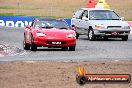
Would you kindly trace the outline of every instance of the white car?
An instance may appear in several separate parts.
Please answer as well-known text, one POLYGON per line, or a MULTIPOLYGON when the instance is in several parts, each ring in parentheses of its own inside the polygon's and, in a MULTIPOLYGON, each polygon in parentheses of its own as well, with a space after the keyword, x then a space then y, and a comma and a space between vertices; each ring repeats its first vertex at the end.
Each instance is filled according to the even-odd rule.
POLYGON ((124 21, 123 22, 123 18, 120 18, 113 10, 107 9, 88 8, 84 8, 77 10, 74 15, 72 19, 71 20, 71 24, 74 28, 75 26, 76 34, 76 38, 78 38, 80 34, 81 35, 87 35, 90 41, 92 41, 96 39, 97 38, 102 38, 106 39, 111 38, 122 38, 123 41, 127 41, 128 39, 128 34, 129 36, 131 29, 130 31, 130 27, 128 23, 124 21))

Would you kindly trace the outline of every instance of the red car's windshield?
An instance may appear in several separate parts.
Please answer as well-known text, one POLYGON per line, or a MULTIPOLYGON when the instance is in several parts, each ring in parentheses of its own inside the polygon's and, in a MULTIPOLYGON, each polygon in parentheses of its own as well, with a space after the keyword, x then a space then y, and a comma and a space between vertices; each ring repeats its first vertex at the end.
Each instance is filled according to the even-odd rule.
POLYGON ((47 20, 45 21, 37 21, 35 24, 35 28, 49 28, 47 29, 52 28, 65 29, 69 28, 67 26, 67 24, 63 21, 51 20, 47 20))

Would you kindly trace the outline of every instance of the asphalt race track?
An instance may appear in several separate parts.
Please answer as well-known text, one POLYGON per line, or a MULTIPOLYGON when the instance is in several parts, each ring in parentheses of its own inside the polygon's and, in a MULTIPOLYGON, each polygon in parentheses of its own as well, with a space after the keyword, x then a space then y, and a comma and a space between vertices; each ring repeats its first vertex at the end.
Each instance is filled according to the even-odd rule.
POLYGON ((51 49, 45 48, 40 48, 35 52, 27 51, 23 50, 22 42, 23 40, 23 31, 25 31, 21 28, 11 28, 1 27, 0 30, 0 44, 2 44, 7 45, 12 47, 16 47, 17 51, 16 49, 17 53, 15 54, 11 54, 7 55, 4 57, 0 57, 0 61, 6 61, 23 60, 63 60, 67 61, 72 60, 132 60, 132 33, 129 37, 129 40, 127 41, 121 41, 121 39, 110 39, 107 41, 101 40, 93 41, 89 41, 87 38, 87 36, 81 36, 77 41, 76 51, 63 51, 60 49, 55 49, 49 48, 51 49))

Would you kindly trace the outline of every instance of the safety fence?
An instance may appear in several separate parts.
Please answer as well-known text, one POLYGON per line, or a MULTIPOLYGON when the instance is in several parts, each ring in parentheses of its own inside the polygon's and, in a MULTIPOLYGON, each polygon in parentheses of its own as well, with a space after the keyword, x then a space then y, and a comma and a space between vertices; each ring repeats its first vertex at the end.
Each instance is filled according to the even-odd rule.
MULTIPOLYGON (((0 16, 0 26, 13 27, 25 27, 26 25, 30 25, 33 19, 38 18, 37 16, 0 16)), ((66 21, 68 26, 70 27, 71 23, 71 19, 69 18, 64 18, 65 22, 66 21)), ((128 23, 132 28, 132 21, 128 21, 128 23)))
MULTIPOLYGON (((0 26, 13 27, 25 27, 26 25, 30 25, 33 19, 38 18, 37 16, 0 16, 0 26)), ((69 18, 64 18, 64 19, 67 23, 67 24, 70 28, 71 20, 69 18)))

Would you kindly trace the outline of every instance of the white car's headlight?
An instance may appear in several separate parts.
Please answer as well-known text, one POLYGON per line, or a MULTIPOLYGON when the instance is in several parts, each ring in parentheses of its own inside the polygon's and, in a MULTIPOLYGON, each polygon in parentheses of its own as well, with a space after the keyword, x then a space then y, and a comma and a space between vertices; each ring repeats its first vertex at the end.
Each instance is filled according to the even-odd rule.
POLYGON ((121 28, 126 29, 130 29, 130 26, 124 26, 121 28))
POLYGON ((39 32, 38 33, 37 31, 36 36, 42 36, 42 37, 46 36, 46 34, 39 32))
POLYGON ((70 38, 75 38, 77 36, 74 34, 68 34, 67 37, 70 38))

